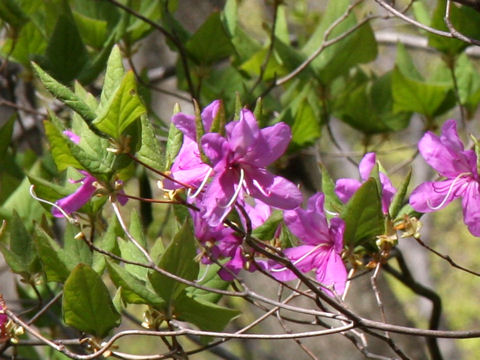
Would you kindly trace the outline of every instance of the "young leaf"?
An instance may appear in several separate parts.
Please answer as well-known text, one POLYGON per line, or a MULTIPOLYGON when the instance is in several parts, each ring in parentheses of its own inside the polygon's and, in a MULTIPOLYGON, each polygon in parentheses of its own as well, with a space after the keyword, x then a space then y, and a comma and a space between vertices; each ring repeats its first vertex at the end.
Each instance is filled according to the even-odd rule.
POLYGON ((146 112, 146 110, 139 97, 137 91, 134 73, 130 70, 124 77, 121 83, 109 101, 107 105, 103 106, 98 117, 94 122, 95 125, 98 129, 111 136, 118 139, 124 130, 134 121, 146 112))
POLYGON ((173 123, 171 123, 169 129, 168 137, 166 146, 165 159, 165 166, 164 170, 169 170, 171 167, 182 145, 183 139, 183 133, 178 129, 177 129, 173 123))
POLYGON ((176 318, 193 323, 201 329, 207 331, 222 331, 228 323, 235 317, 239 315, 240 311, 227 308, 211 303, 198 299, 191 299, 188 295, 184 295, 179 297, 175 305, 175 312, 176 318))
POLYGON ((354 246, 367 244, 371 241, 375 239, 376 236, 384 233, 384 217, 382 211, 381 199, 379 195, 376 180, 372 178, 364 183, 355 193, 345 206, 345 208, 341 214, 341 218, 345 221, 346 227, 344 235, 345 244, 354 246))
POLYGON ((64 320, 67 325, 74 327, 81 331, 94 335, 101 338, 105 337, 111 329, 117 326, 120 322, 120 315, 115 309, 107 288, 97 273, 90 266, 83 264, 78 264, 69 276, 65 283, 62 306, 64 320))
MULTIPOLYGON (((228 288, 230 282, 224 280, 218 275, 218 271, 221 269, 219 265, 215 264, 210 264, 206 266, 202 266, 198 277, 202 279, 199 283, 200 285, 205 286, 211 288, 224 290, 228 288)), ((197 300, 210 302, 211 303, 218 303, 222 296, 221 294, 215 293, 194 287, 186 287, 186 294, 192 298, 197 300)))
POLYGON ((70 166, 77 169, 83 169, 83 167, 72 154, 69 144, 71 141, 62 134, 61 130, 56 127, 51 121, 45 120, 44 123, 45 132, 50 144, 50 149, 52 156, 59 171, 62 171, 66 169, 70 166))
POLYGON ((42 83, 49 92, 60 100, 77 113, 88 122, 93 121, 96 117, 95 112, 91 109, 76 95, 67 87, 57 81, 35 63, 31 62, 32 66, 36 74, 42 83))
POLYGON ((252 233, 253 237, 257 238, 261 240, 271 240, 274 236, 277 229, 283 219, 283 214, 281 211, 275 210, 267 220, 263 224, 258 227, 254 229, 252 233))
POLYGON ((121 53, 119 47, 115 45, 112 49, 108 59, 104 81, 101 95, 100 100, 100 107, 102 108, 106 106, 110 100, 121 83, 125 73, 121 53))
POLYGON ((138 304, 147 304, 155 307, 161 310, 165 305, 165 301, 156 294, 147 288, 145 282, 141 281, 137 278, 133 276, 123 268, 111 261, 107 260, 107 267, 111 278, 115 285, 122 288, 122 296, 126 302, 138 304))
POLYGON ((70 10, 68 6, 65 6, 65 12, 58 17, 55 27, 51 36, 46 50, 45 57, 43 62, 53 77, 62 83, 70 83, 78 74, 82 69, 88 60, 87 51, 78 31, 77 27, 70 10))
POLYGON ((226 33, 221 20, 219 12, 213 12, 190 39, 186 42, 186 49, 198 63, 205 64, 207 65, 231 55, 233 52, 233 47, 226 33))
MULTIPOLYGON (((148 261, 143 254, 131 241, 127 240, 119 239, 118 242, 122 258, 128 260, 146 264, 148 263, 148 261)), ((129 230, 132 236, 138 241, 139 245, 145 248, 146 242, 142 226, 141 221, 136 211, 131 212, 130 224, 130 228, 129 230)), ((143 267, 138 266, 129 264, 125 264, 125 270, 140 280, 145 281, 147 277, 148 269, 143 267)))
POLYGON ((66 263, 64 251, 59 246, 44 230, 37 226, 34 239, 37 251, 43 265, 44 270, 47 276, 47 280, 53 282, 58 282, 63 283, 69 276, 70 272, 66 263))
POLYGON ((405 197, 411 177, 412 173, 412 169, 410 169, 407 175, 403 181, 399 189, 396 193, 392 200, 391 204, 389 208, 389 213, 392 219, 396 219, 399 212, 404 202, 405 197))
MULTIPOLYGON (((196 279, 198 274, 199 265, 194 259, 196 255, 196 249, 194 237, 192 230, 192 226, 189 221, 186 221, 169 245, 162 256, 158 265, 161 268, 184 279, 192 281, 196 279)), ((184 289, 187 285, 157 272, 149 272, 149 278, 150 282, 156 293, 162 297, 170 306, 184 289)))
POLYGON ((78 232, 77 228, 70 224, 67 224, 66 229, 64 235, 64 258, 67 266, 69 270, 72 270, 77 264, 82 263, 91 266, 92 264, 92 252, 86 243, 83 239, 76 239, 75 236, 78 232))
POLYGON ((139 149, 136 154, 137 158, 144 162, 148 165, 156 169, 160 170, 164 169, 164 157, 162 156, 165 151, 161 147, 156 137, 152 126, 147 116, 141 116, 141 144, 139 149))
POLYGON ((345 205, 340 200, 335 192, 335 184, 331 177, 326 168, 322 164, 321 168, 322 184, 322 191, 325 196, 325 202, 324 206, 327 211, 341 213, 345 205))

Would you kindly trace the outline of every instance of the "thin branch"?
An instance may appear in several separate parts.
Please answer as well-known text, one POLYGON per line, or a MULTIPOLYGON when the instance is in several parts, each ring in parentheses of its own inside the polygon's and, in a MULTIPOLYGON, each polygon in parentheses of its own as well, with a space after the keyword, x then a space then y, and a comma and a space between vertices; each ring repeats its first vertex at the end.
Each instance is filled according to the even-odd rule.
POLYGON ((350 14, 354 8, 365 0, 357 0, 347 8, 343 15, 336 19, 325 31, 323 37, 322 42, 319 48, 312 53, 305 61, 289 74, 279 79, 275 82, 275 86, 281 85, 289 81, 295 77, 307 68, 311 62, 315 60, 326 48, 333 45, 338 42, 342 40, 354 32, 359 28, 369 21, 376 17, 374 16, 370 16, 363 19, 358 23, 340 35, 330 40, 327 40, 333 30, 347 18, 350 14))
POLYGON ((415 26, 416 27, 431 33, 437 35, 448 38, 455 38, 463 41, 469 44, 480 46, 480 41, 466 36, 460 33, 453 28, 453 33, 451 29, 450 32, 442 31, 431 27, 421 23, 407 16, 393 7, 389 4, 382 0, 375 0, 376 3, 392 14, 401 19, 415 26))
POLYGON ((442 254, 436 250, 432 248, 425 243, 419 238, 415 238, 418 244, 419 244, 426 249, 443 259, 448 262, 451 266, 468 273, 476 276, 480 276, 480 273, 469 269, 460 265, 453 260, 450 256, 442 254))

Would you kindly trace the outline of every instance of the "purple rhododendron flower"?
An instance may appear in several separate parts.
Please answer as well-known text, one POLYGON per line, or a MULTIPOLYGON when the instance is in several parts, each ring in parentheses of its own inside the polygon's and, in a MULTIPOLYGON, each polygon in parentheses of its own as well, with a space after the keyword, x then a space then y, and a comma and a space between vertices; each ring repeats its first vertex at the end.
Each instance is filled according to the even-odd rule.
POLYGON ((443 125, 440 137, 429 131, 421 139, 418 146, 419 150, 425 161, 447 180, 435 182, 426 182, 418 186, 412 193, 410 197, 410 204, 415 210, 423 213, 436 211, 444 207, 456 198, 462 197, 462 202, 464 221, 473 235, 480 236, 480 205, 479 176, 477 168, 477 156, 473 150, 464 150, 464 146, 457 133, 455 120, 448 120, 443 125))
POLYGON ((290 128, 282 122, 260 130, 252 112, 244 108, 241 112, 239 121, 230 122, 226 127, 226 138, 217 133, 207 133, 202 138, 202 148, 213 165, 214 175, 203 196, 202 205, 204 216, 212 226, 219 224, 231 210, 237 198, 245 193, 273 207, 284 209, 293 209, 301 203, 302 199, 301 193, 295 185, 282 177, 273 175, 264 168, 281 156, 286 149, 291 137, 290 128))
MULTIPOLYGON (((81 180, 75 181, 71 181, 72 183, 81 182, 82 185, 73 193, 55 202, 65 213, 70 214, 75 211, 79 209, 88 202, 95 192, 96 188, 93 184, 97 179, 91 175, 87 172, 82 170, 78 172, 85 176, 81 180)), ((53 206, 52 211, 53 216, 60 218, 64 216, 62 212, 57 208, 53 206)))
MULTIPOLYGON (((195 117, 183 113, 179 113, 172 116, 172 121, 175 125, 184 135, 183 143, 171 168, 171 176, 176 180, 182 183, 196 187, 200 186, 203 180, 207 178, 211 171, 211 167, 203 162, 201 159, 196 137, 196 130, 195 117)), ((213 121, 219 110, 221 103, 219 100, 215 100, 204 109, 201 114, 202 123, 206 132, 210 131, 213 121)), ((163 188, 171 190, 180 188, 183 186, 166 178, 163 182, 163 188)))
MULTIPOLYGON (((201 215, 198 211, 190 211, 192 217, 194 222, 194 234, 198 241, 207 249, 209 253, 202 256, 202 263, 207 264, 212 263, 212 260, 217 260, 227 258, 231 259, 224 264, 222 269, 219 270, 219 276, 226 281, 231 281, 242 269, 246 269, 252 272, 257 269, 254 263, 248 263, 248 259, 244 256, 242 246, 242 239, 236 235, 232 229, 221 224, 214 226, 210 226, 201 215)), ((256 262, 265 269, 267 268, 265 260, 256 262)))
MULTIPOLYGON (((324 211, 324 194, 318 192, 308 200, 307 210, 300 208, 284 212, 284 220, 291 232, 303 242, 303 245, 283 250, 285 255, 301 272, 307 272, 316 269, 316 278, 321 284, 333 288, 336 294, 340 295, 344 292, 347 279, 347 272, 341 256, 343 248, 343 237, 345 226, 344 220, 337 218, 331 219, 329 227, 324 211)), ((296 278, 294 273, 277 262, 270 261, 269 271, 276 279, 284 281, 292 280, 296 278)), ((334 295, 330 290, 323 289, 329 296, 334 295)))
MULTIPOLYGON (((344 178, 336 180, 335 188, 335 192, 342 202, 346 203, 361 186, 363 182, 367 181, 376 162, 376 157, 375 153, 367 153, 360 162, 359 169, 360 176, 362 181, 360 181, 353 179, 344 178)), ((396 192, 396 191, 389 179, 384 173, 380 172, 379 175, 380 181, 382 185, 382 210, 384 214, 387 214, 391 202, 396 192)))

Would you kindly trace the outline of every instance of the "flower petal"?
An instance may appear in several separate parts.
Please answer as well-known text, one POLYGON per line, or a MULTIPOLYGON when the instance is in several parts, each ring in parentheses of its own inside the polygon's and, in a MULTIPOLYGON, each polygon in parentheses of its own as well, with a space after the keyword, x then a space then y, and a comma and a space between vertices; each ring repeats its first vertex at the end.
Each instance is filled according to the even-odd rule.
MULTIPOLYGON (((212 167, 202 162, 196 142, 186 137, 185 136, 184 142, 171 168, 171 176, 175 179, 183 183, 194 186, 199 186, 212 167)), ((181 188, 181 185, 168 179, 163 179, 163 188, 171 190, 181 188)))
POLYGON ((324 202, 324 195, 320 193, 317 193, 309 199, 307 209, 298 208, 294 210, 284 212, 284 220, 291 232, 306 244, 311 245, 316 245, 324 243, 331 243, 329 230, 323 208, 324 202))
POLYGON ((226 127, 227 138, 231 149, 235 154, 235 158, 244 158, 251 150, 251 148, 255 146, 255 142, 259 139, 260 133, 257 122, 252 112, 247 109, 241 109, 240 118, 238 121, 230 122, 226 127))
POLYGON ((291 131, 289 126, 282 122, 260 130, 260 135, 256 142, 253 145, 251 150, 245 160, 249 163, 259 167, 265 167, 269 165, 279 158, 285 151, 291 139, 291 131))
MULTIPOLYGON (((96 180, 93 176, 89 175, 84 178, 81 186, 73 193, 57 201, 56 204, 64 210, 68 215, 75 211, 79 209, 88 202, 95 192, 96 188, 92 185, 96 180)), ((51 211, 54 217, 60 218, 64 216, 57 208, 53 207, 51 211)))
MULTIPOLYGON (((305 273, 313 269, 315 266, 311 261, 315 259, 316 251, 315 246, 307 245, 303 245, 295 247, 286 249, 283 251, 285 256, 296 266, 298 270, 305 273)), ((272 260, 269 263, 269 270, 272 276, 278 280, 283 281, 288 281, 296 279, 296 275, 289 269, 284 266, 284 265, 272 260)))
POLYGON ((284 209, 293 209, 302 203, 302 194, 296 185, 280 176, 276 176, 267 171, 266 169, 253 167, 244 167, 245 175, 245 182, 251 196, 273 207, 284 209))
POLYGON ((241 184, 238 184, 239 176, 235 171, 226 171, 216 175, 206 190, 200 205, 202 209, 202 215, 210 226, 218 226, 232 209, 233 204, 229 205, 235 194, 235 189, 241 184))
POLYGON ((465 191, 466 185, 468 185, 469 181, 468 179, 459 179, 451 179, 439 182, 426 182, 420 185, 414 190, 410 196, 409 202, 414 210, 424 213, 432 212, 443 208, 455 199, 463 195, 465 191))
POLYGON ((418 148, 427 163, 444 177, 453 178, 462 173, 468 173, 477 174, 476 165, 476 157, 474 151, 470 150, 463 151, 463 147, 456 131, 456 123, 453 121, 447 121, 442 128, 442 134, 440 138, 432 132, 427 132, 419 142, 418 148))
POLYGON ((361 182, 357 180, 353 179, 345 178, 341 178, 336 181, 334 190, 337 195, 341 201, 345 203, 348 202, 353 195, 361 186, 361 182))
POLYGON ((462 201, 464 220, 465 223, 468 227, 470 232, 475 236, 480 236, 480 196, 479 183, 475 181, 469 184, 464 193, 462 201))
POLYGON ((365 154, 359 164, 359 172, 362 180, 365 181, 370 177, 370 174, 376 162, 376 154, 372 152, 365 154))
POLYGON ((221 171, 223 170, 218 168, 219 163, 221 167, 224 167, 227 159, 230 153, 230 146, 226 139, 217 133, 208 133, 203 136, 201 140, 201 145, 203 150, 205 154, 211 161, 216 171, 221 171))
MULTIPOLYGON (((322 263, 317 266, 316 277, 317 281, 326 286, 333 287, 336 294, 341 296, 344 292, 348 274, 342 259, 340 255, 339 255, 332 249, 321 258, 322 263)), ((324 288, 321 289, 330 296, 334 296, 332 292, 324 288)))

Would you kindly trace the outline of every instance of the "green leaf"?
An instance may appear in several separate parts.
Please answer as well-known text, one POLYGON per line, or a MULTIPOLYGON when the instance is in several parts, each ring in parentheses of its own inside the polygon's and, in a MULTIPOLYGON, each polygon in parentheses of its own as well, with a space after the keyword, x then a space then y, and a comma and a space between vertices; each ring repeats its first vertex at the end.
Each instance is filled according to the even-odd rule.
POLYGON ((335 116, 355 128, 367 134, 372 134, 396 131, 401 130, 408 126, 411 114, 407 112, 403 112, 393 113, 393 107, 392 84, 392 73, 390 72, 370 81, 362 83, 353 90, 345 91, 341 96, 336 99, 334 112, 335 116))
POLYGON ((291 149, 306 147, 314 143, 321 136, 321 123, 322 119, 320 105, 318 101, 318 97, 313 88, 312 83, 310 83, 299 85, 303 86, 300 93, 294 97, 293 101, 286 106, 279 117, 279 121, 283 121, 291 126, 292 134, 292 138, 290 146, 291 149))
MULTIPOLYGON (((224 290, 228 288, 230 282, 224 280, 218 275, 218 271, 221 269, 219 265, 215 264, 210 264, 206 266, 201 266, 201 270, 199 273, 199 278, 202 279, 198 284, 206 287, 215 289, 224 290)), ((218 303, 223 295, 194 287, 186 287, 186 294, 192 298, 196 300, 205 301, 212 303, 218 303)))
POLYGON ((98 19, 91 18, 77 12, 73 12, 74 19, 81 37, 84 43, 96 49, 101 50, 103 46, 108 35, 108 25, 107 21, 98 19))
POLYGON ((121 53, 119 48, 116 44, 112 49, 108 59, 104 81, 101 95, 100 106, 102 109, 106 107, 120 85, 125 74, 121 53))
POLYGON ((152 126, 147 116, 141 116, 141 145, 139 150, 137 151, 136 156, 142 161, 148 165, 156 169, 160 170, 164 169, 164 158, 163 153, 165 152, 160 145, 156 137, 152 126))
POLYGON ((224 25, 228 35, 232 38, 236 33, 238 18, 238 0, 227 0, 225 3, 224 9, 221 15, 221 19, 224 25))
MULTIPOLYGON (((199 265, 194 259, 196 256, 196 249, 194 237, 192 230, 192 226, 189 221, 186 221, 169 245, 162 256, 158 265, 161 268, 171 273, 184 279, 192 281, 196 279, 198 273, 199 265)), ((156 293, 162 297, 170 307, 187 285, 157 272, 149 272, 149 279, 156 293)))
POLYGON ((63 283, 69 276, 70 272, 66 263, 64 251, 60 247, 44 230, 37 226, 34 238, 37 251, 42 263, 48 281, 63 283))
MULTIPOLYGON (((119 239, 118 242, 122 258, 132 261, 144 264, 148 264, 148 261, 143 253, 136 247, 134 243, 127 239, 128 240, 119 239)), ((130 224, 130 228, 129 230, 131 234, 139 244, 141 246, 145 249, 146 243, 142 226, 141 221, 136 211, 131 212, 130 224)), ((130 273, 130 274, 143 281, 146 281, 148 269, 140 266, 130 264, 126 264, 124 269, 130 273)))
MULTIPOLYGON (((480 28, 478 25, 480 22, 480 14, 466 6, 462 6, 458 7, 454 5, 450 9, 450 20, 455 29, 463 35, 477 39, 480 39, 480 28)), ((440 51, 449 55, 456 55, 463 51, 469 44, 463 41, 456 39, 448 38, 430 33, 428 33, 428 44, 440 51)), ((432 20, 430 25, 437 29, 449 32, 444 20, 446 7, 446 2, 439 0, 433 14, 432 20)))
POLYGON ((105 107, 103 107, 94 123, 97 128, 105 133, 110 135, 115 138, 118 139, 124 130, 134 121, 146 112, 146 110, 139 97, 137 91, 134 73, 130 70, 124 77, 120 85, 105 107))
POLYGON ((448 94, 451 88, 449 85, 428 83, 419 81, 405 76, 396 66, 393 72, 392 83, 393 101, 394 99, 393 109, 396 113, 404 111, 407 112, 416 112, 428 117, 432 117, 437 114, 448 94))
POLYGON ((324 207, 330 212, 334 212, 339 213, 343 211, 344 205, 338 197, 335 191, 335 183, 332 179, 325 166, 321 165, 322 187, 322 192, 324 193, 325 197, 324 207))
POLYGON ((227 308, 211 303, 198 299, 193 299, 186 295, 183 295, 177 300, 175 306, 175 314, 178 319, 193 323, 201 329, 207 331, 222 331, 228 323, 235 317, 239 315, 240 311, 227 308))
POLYGON ((165 166, 164 170, 169 170, 171 167, 182 145, 183 141, 183 133, 179 129, 178 130, 172 122, 169 128, 169 130, 166 147, 165 158, 165 166))
POLYGON ((74 327, 81 331, 91 334, 101 338, 105 337, 111 329, 117 326, 120 322, 120 315, 115 309, 107 288, 97 273, 87 265, 83 264, 79 264, 72 272, 65 283, 62 306, 64 320, 67 325, 74 327))
MULTIPOLYGON (((50 121, 46 120, 45 119, 44 124, 45 132, 50 144, 50 148, 51 154, 59 171, 63 171, 69 167, 72 167, 78 169, 83 169, 83 167, 77 160, 73 155, 69 145, 70 140, 65 137, 62 133, 60 129, 50 121)), ((50 116, 54 116, 53 114, 50 116)))
MULTIPOLYGON (((124 235, 123 231, 120 226, 116 217, 112 217, 109 223, 107 230, 103 235, 101 240, 96 242, 95 246, 103 250, 110 252, 114 250, 117 243, 117 237, 124 235)), ((102 274, 105 268, 106 264, 106 256, 96 251, 93 254, 92 267, 97 273, 102 274)))
POLYGON ((91 109, 76 95, 67 87, 61 84, 48 74, 36 64, 32 62, 32 66, 36 74, 42 83, 49 92, 60 100, 77 113, 88 122, 93 121, 96 117, 95 112, 91 109))
MULTIPOLYGON (((311 63, 311 67, 317 72, 318 78, 323 84, 327 84, 340 75, 344 74, 352 67, 358 64, 368 62, 374 60, 377 56, 377 44, 373 32, 369 23, 366 23, 338 42, 324 49, 318 57, 311 63), (357 44, 362 44, 362 46, 357 46, 357 44)), ((326 29, 335 21, 339 18, 344 15, 350 4, 350 0, 338 0, 334 1, 329 1, 321 22, 301 51, 308 57, 321 46, 326 29)), ((349 16, 338 25, 331 33, 327 40, 330 40, 346 32, 357 24, 356 15, 352 12, 349 16)))
POLYGON ((461 104, 467 107, 472 116, 475 111, 480 101, 480 75, 471 61, 466 54, 462 53, 457 59, 455 66, 455 73, 457 81, 460 100, 461 104))
POLYGON ((31 58, 37 55, 37 56, 43 53, 47 45, 47 42, 40 29, 32 22, 27 22, 21 29, 17 37, 11 38, 7 38, 1 49, 2 56, 3 55, 9 54, 12 59, 27 67, 30 65, 31 58))
POLYGON ((209 64, 227 57, 233 53, 233 47, 223 26, 219 12, 213 12, 200 27, 197 31, 187 42, 185 46, 190 55, 200 64, 209 64))
POLYGON ((281 211, 275 210, 265 222, 261 225, 253 230, 252 236, 261 240, 271 240, 274 236, 274 235, 283 219, 283 214, 281 211))
POLYGON ((59 16, 47 47, 44 60, 45 67, 55 79, 62 83, 70 83, 79 73, 87 62, 88 58, 87 52, 79 33, 72 15, 67 5, 64 13, 59 16))
POLYGON ((398 214, 400 210, 403 205, 405 198, 410 181, 412 172, 411 168, 403 181, 399 189, 395 194, 390 205, 389 209, 389 213, 392 219, 396 219, 398 214))
POLYGON ((73 270, 79 263, 82 263, 91 266, 92 264, 92 252, 86 242, 82 239, 76 239, 75 236, 79 231, 79 229, 71 224, 67 224, 66 229, 64 235, 64 256, 65 262, 69 270, 73 270))
POLYGON ((381 200, 375 179, 371 178, 364 183, 355 193, 346 205, 344 210, 341 214, 341 218, 345 221, 346 226, 344 236, 345 244, 353 246, 360 245, 365 245, 374 240, 376 236, 384 233, 384 217, 382 211, 381 200))
POLYGON ((122 267, 107 259, 107 267, 111 278, 115 285, 122 288, 122 296, 125 301, 129 303, 140 304, 148 304, 162 310, 165 306, 165 301, 152 291, 147 288, 145 283, 132 275, 122 267))

